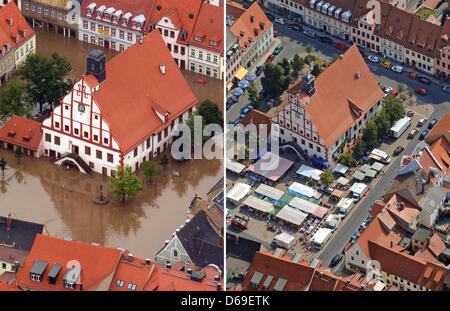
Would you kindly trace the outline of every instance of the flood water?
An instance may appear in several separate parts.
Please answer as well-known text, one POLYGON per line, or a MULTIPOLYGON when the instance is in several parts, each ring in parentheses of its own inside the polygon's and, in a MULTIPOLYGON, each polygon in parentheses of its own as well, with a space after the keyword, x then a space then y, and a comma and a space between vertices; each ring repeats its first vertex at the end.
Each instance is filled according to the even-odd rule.
MULTIPOLYGON (((12 152, 0 148, 0 157, 4 156, 10 168, 4 172, 6 178, 12 178, 6 183, 0 182, 0 215, 6 216, 10 212, 14 218, 45 224, 45 234, 61 238, 68 237, 86 243, 95 242, 110 247, 120 247, 128 249, 135 255, 142 258, 149 257, 153 259, 156 254, 164 245, 164 241, 170 239, 177 228, 185 223, 188 207, 195 194, 206 198, 206 194, 223 176, 223 164, 221 160, 193 160, 180 163, 172 161, 165 170, 164 175, 152 178, 154 185, 150 183, 141 175, 147 189, 135 198, 128 199, 122 204, 114 201, 110 189, 105 185, 110 181, 107 177, 97 174, 88 175, 53 164, 45 158, 39 159, 24 157, 19 165, 12 152), (96 205, 92 200, 98 194, 101 183, 110 202, 106 205, 96 205), (171 174, 172 168, 180 172, 179 178, 171 174)), ((74 69, 69 77, 76 80, 85 73, 86 57, 93 46, 77 40, 35 29, 37 37, 37 53, 48 56, 55 52, 67 59, 74 69)), ((209 98, 222 106, 222 96, 223 92, 222 81, 205 77, 189 72, 183 72, 194 93, 200 101, 209 98), (194 82, 199 78, 208 81, 203 85, 194 82)), ((117 53, 105 50, 107 59, 111 58, 117 53)))
POLYGON ((0 214, 5 216, 11 213, 13 218, 45 224, 46 234, 60 238, 69 237, 82 242, 96 242, 109 247, 120 247, 128 249, 136 256, 153 258, 164 245, 164 241, 170 239, 177 228, 185 223, 188 207, 195 194, 204 198, 211 187, 216 184, 223 175, 222 160, 196 160, 181 162, 172 161, 165 170, 164 175, 152 178, 152 183, 139 174, 147 189, 135 198, 127 198, 124 204, 114 201, 111 191, 106 185, 109 181, 107 177, 97 174, 87 175, 72 169, 68 171, 44 158, 39 159, 27 157, 22 158, 19 165, 12 151, 0 149, 0 157, 4 156, 10 168, 5 171, 5 179, 11 179, 6 183, 0 182, 0 214), (92 199, 99 194, 99 185, 103 185, 104 193, 111 202, 106 205, 96 205, 92 199), (171 173, 172 169, 179 171, 180 177, 175 176, 171 173))

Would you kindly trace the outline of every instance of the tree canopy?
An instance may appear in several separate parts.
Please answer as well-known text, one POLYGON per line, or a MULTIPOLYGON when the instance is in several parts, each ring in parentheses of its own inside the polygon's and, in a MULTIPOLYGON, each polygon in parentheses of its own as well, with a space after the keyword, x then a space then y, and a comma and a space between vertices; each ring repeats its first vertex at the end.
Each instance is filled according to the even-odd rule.
POLYGON ((204 120, 206 125, 211 124, 217 124, 223 127, 223 116, 221 111, 216 103, 212 101, 207 99, 200 103, 198 111, 198 114, 203 117, 204 120))
POLYGON ((332 184, 334 180, 334 177, 331 171, 332 170, 326 169, 320 175, 320 183, 325 186, 328 186, 332 184))
POLYGON ((280 96, 289 86, 292 81, 292 77, 286 75, 283 67, 279 65, 275 65, 271 63, 266 63, 264 70, 264 77, 261 78, 261 83, 268 96, 276 98, 280 96))
POLYGON ((144 175, 149 178, 150 183, 153 176, 158 176, 162 173, 160 169, 157 168, 155 162, 153 161, 147 161, 142 163, 141 162, 140 168, 143 169, 144 175))
POLYGON ((114 197, 121 200, 124 204, 126 196, 131 197, 135 197, 139 191, 145 190, 145 188, 142 184, 142 182, 139 177, 131 173, 131 168, 128 166, 123 167, 119 166, 116 171, 112 171, 111 181, 106 185, 112 189, 114 197))
POLYGON ((5 87, 0 90, 0 118, 6 118, 15 115, 26 117, 31 117, 32 113, 31 112, 32 106, 28 103, 27 88, 25 84, 20 81, 16 80, 10 80, 5 87))

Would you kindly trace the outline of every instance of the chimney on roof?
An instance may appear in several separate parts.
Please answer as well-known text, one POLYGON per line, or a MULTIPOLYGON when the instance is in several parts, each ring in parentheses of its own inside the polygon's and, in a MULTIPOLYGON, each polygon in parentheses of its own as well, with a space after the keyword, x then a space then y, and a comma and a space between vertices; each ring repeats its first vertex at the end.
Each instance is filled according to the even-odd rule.
POLYGON ((192 275, 192 269, 191 268, 187 268, 187 274, 188 276, 192 275))
POLYGON ((166 269, 168 272, 171 268, 171 264, 172 263, 168 262, 166 264, 166 269))
POLYGON ((151 261, 150 258, 146 258, 145 261, 146 265, 149 266, 151 261))
POLYGON ((11 226, 11 215, 9 212, 8 217, 6 220, 6 224, 7 230, 10 230, 11 226))
POLYGON ((343 54, 340 54, 339 57, 339 59, 343 60, 344 57, 343 54))
POLYGON ((105 65, 106 57, 104 53, 99 49, 94 49, 88 54, 87 59, 87 70, 86 75, 93 74, 97 79, 99 83, 102 83, 106 78, 106 70, 105 65))
POLYGON ((133 257, 134 257, 132 253, 129 253, 128 256, 128 261, 131 262, 133 261, 133 257))
POLYGON ((315 92, 315 88, 314 83, 315 79, 313 75, 309 74, 302 76, 301 85, 302 91, 311 97, 315 92))
POLYGON ((165 64, 160 64, 160 70, 163 75, 164 75, 166 71, 165 66, 165 64))
POLYGON ((361 74, 360 73, 358 70, 355 74, 355 78, 358 79, 360 79, 361 74))

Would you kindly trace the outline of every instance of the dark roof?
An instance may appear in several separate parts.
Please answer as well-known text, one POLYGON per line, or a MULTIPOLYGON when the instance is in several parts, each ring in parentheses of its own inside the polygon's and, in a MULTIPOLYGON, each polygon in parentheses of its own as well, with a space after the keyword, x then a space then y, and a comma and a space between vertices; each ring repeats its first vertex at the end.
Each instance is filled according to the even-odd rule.
POLYGON ((17 249, 29 251, 33 244, 36 234, 43 232, 44 225, 11 218, 11 225, 9 231, 6 225, 7 221, 7 217, 0 216, 0 244, 10 245, 17 249))
POLYGON ((402 175, 398 175, 390 186, 387 190, 384 195, 385 200, 388 200, 396 193, 400 195, 408 201, 414 204, 415 206, 420 207, 419 202, 421 202, 431 184, 428 181, 429 177, 423 169, 416 171, 402 175), (423 192, 422 189, 422 184, 423 186, 423 192))
POLYGON ((103 51, 97 48, 95 49, 90 52, 89 51, 88 57, 90 57, 94 58, 99 59, 103 57, 105 57, 105 55, 103 51))
POLYGON ((260 251, 261 243, 257 241, 233 235, 234 234, 227 233, 227 237, 226 252, 227 256, 230 256, 241 259, 248 262, 252 262, 254 256, 257 251, 260 251))
POLYGON ((427 237, 431 237, 431 230, 423 226, 420 226, 413 235, 412 238, 414 240, 422 242, 425 242, 427 237))
POLYGON ((223 263, 224 259, 223 254, 223 247, 221 244, 221 238, 208 220, 204 211, 200 210, 177 234, 178 237, 193 263, 202 268, 210 264, 217 265, 222 272, 223 270, 223 263))

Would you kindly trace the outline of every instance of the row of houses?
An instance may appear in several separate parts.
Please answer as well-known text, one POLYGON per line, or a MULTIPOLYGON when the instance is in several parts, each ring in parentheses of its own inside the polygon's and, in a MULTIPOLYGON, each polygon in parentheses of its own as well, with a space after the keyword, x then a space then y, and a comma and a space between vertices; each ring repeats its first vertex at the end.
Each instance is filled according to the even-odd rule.
POLYGON ((19 66, 25 59, 27 55, 34 54, 36 50, 36 43, 35 34, 22 15, 15 2, 10 2, 0 8, 0 85, 12 76, 17 66, 19 66))
POLYGON ((22 0, 22 13, 33 27, 42 27, 49 31, 54 31, 103 48, 122 52, 141 40, 145 36, 154 31, 159 31, 179 68, 188 70, 219 79, 223 79, 224 54, 223 21, 223 7, 219 6, 219 2, 199 0, 180 1, 170 0, 139 0, 135 1, 115 0, 92 0, 86 1, 66 0, 57 2, 45 0, 22 0))
POLYGON ((265 7, 274 8, 281 8, 302 19, 305 24, 346 41, 356 43, 359 47, 371 52, 376 53, 429 74, 441 78, 450 79, 450 22, 448 16, 442 26, 440 22, 424 20, 405 10, 410 1, 388 1, 352 0, 298 0, 294 1, 286 0, 261 1, 265 7))

